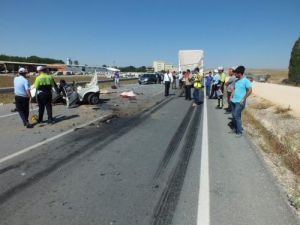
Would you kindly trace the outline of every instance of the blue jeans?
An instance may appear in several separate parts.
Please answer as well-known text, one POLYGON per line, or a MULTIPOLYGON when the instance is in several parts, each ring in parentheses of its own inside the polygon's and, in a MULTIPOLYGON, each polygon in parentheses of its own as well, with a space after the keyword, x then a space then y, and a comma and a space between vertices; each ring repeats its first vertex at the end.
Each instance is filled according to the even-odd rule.
POLYGON ((211 86, 209 85, 207 86, 206 87, 206 96, 210 96, 210 92, 211 86))
POLYGON ((201 90, 194 88, 193 94, 194 100, 196 104, 199 104, 200 100, 200 98, 199 91, 201 90))
POLYGON ((241 115, 243 110, 244 110, 245 106, 245 104, 241 105, 240 103, 235 103, 231 102, 232 109, 233 123, 235 129, 237 134, 242 134, 243 130, 242 125, 241 115))

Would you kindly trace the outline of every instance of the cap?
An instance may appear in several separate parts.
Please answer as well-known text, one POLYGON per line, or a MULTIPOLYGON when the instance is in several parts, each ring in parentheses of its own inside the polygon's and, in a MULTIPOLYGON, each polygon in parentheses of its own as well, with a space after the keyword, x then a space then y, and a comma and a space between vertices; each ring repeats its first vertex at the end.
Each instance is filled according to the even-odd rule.
POLYGON ((26 73, 27 72, 26 69, 21 67, 22 68, 19 68, 18 72, 21 73, 26 73))
POLYGON ((43 66, 38 66, 37 69, 37 71, 40 71, 45 69, 45 67, 43 66))
POLYGON ((214 72, 217 73, 218 73, 218 69, 215 69, 214 72))
POLYGON ((221 70, 221 71, 225 69, 221 66, 217 68, 219 69, 217 70, 221 70))
POLYGON ((244 74, 245 70, 245 67, 243 66, 239 66, 233 71, 236 73, 244 74))

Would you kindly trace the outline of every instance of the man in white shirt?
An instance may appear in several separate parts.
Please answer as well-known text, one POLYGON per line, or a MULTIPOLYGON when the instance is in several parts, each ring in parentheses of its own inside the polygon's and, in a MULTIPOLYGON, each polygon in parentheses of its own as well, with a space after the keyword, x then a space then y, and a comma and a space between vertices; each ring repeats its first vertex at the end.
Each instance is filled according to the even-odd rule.
POLYGON ((173 79, 172 75, 169 71, 169 69, 164 75, 164 79, 163 81, 165 85, 165 96, 169 96, 169 93, 170 85, 173 81, 173 79))

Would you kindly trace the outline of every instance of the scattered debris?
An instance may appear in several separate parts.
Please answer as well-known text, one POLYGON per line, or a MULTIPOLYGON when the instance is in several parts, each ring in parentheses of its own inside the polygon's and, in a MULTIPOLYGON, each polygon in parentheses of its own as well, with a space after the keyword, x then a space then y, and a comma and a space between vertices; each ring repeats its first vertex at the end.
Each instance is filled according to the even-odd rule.
POLYGON ((129 91, 127 92, 123 92, 119 95, 125 98, 132 98, 136 97, 136 95, 133 91, 129 91))

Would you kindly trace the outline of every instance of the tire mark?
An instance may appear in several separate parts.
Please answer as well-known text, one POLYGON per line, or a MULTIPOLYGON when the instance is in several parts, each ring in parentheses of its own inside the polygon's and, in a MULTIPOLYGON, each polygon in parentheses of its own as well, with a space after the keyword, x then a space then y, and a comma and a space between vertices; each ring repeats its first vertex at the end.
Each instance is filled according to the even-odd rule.
MULTIPOLYGON (((60 168, 65 164, 85 153, 88 156, 100 151, 114 140, 120 137, 143 122, 152 114, 170 102, 174 98, 168 98, 158 102, 153 106, 145 110, 136 117, 128 119, 121 120, 121 122, 114 126, 103 127, 106 132, 99 132, 99 130, 85 129, 77 131, 78 133, 74 136, 68 136, 73 138, 70 138, 65 142, 64 149, 70 144, 70 152, 65 151, 65 155, 60 155, 62 158, 50 159, 49 154, 55 154, 56 150, 59 153, 61 149, 56 149, 53 151, 49 151, 51 144, 43 145, 44 148, 48 149, 48 151, 38 154, 39 155, 28 162, 22 162, 24 167, 28 167, 32 170, 36 169, 37 171, 18 183, 6 190, 0 193, 0 205, 4 203, 16 194, 36 183, 53 172, 60 168), (72 146, 72 144, 80 139, 82 140, 82 136, 88 139, 85 143, 72 146)), ((8 167, 1 172, 5 173, 13 169, 23 169, 17 164, 8 167)))
POLYGON ((166 150, 163 158, 159 165, 159 166, 156 172, 155 171, 154 179, 157 179, 162 173, 168 164, 170 160, 178 148, 181 141, 185 133, 192 116, 194 108, 191 104, 184 118, 173 136, 166 150))
POLYGON ((153 217, 151 223, 153 225, 168 225, 172 223, 172 221, 183 185, 191 154, 192 154, 195 143, 197 137, 197 133, 201 116, 202 107, 197 107, 196 111, 194 112, 194 116, 191 122, 191 124, 188 130, 187 136, 184 143, 179 161, 177 165, 173 171, 170 178, 167 183, 167 185, 162 194, 160 198, 156 207, 155 206, 153 217))

